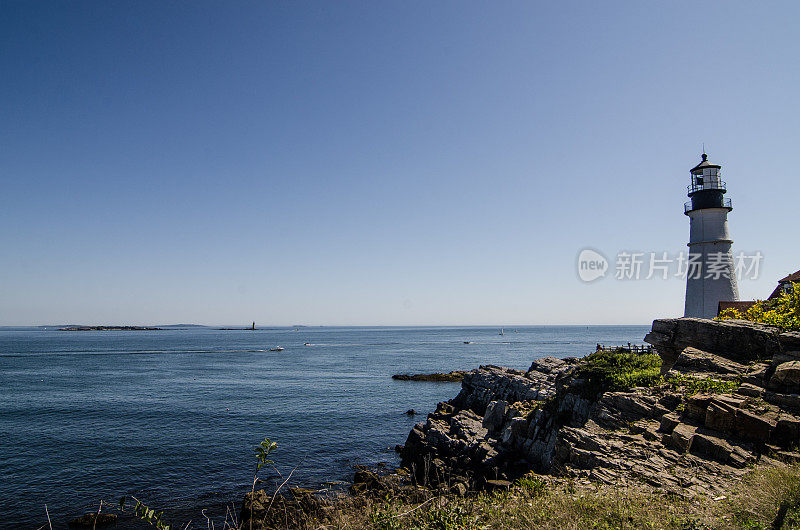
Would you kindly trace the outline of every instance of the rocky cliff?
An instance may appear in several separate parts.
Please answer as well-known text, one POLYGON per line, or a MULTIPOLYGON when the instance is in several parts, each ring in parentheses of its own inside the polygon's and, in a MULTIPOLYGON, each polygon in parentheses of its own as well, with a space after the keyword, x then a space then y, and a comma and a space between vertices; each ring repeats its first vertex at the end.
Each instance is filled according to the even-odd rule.
POLYGON ((447 402, 440 403, 434 413, 413 428, 401 452, 402 462, 419 483, 466 489, 507 486, 509 482, 530 471, 610 484, 645 483, 684 495, 696 493, 718 494, 745 473, 749 464, 800 458, 794 451, 800 440, 800 333, 781 333, 777 328, 740 321, 719 321, 687 318, 655 321, 645 340, 654 345, 660 356, 662 377, 638 380, 648 384, 630 388, 600 384, 585 370, 587 359, 538 359, 524 372, 488 365, 466 373, 459 395, 447 402))

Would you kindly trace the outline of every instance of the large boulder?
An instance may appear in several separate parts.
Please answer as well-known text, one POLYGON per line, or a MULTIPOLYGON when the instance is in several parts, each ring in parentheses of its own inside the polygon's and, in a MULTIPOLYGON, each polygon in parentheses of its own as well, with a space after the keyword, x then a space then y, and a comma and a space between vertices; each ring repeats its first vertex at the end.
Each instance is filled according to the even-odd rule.
POLYGON ((778 420, 772 434, 771 442, 783 447, 787 447, 792 445, 796 445, 800 440, 800 418, 783 414, 778 420))
POLYGON ((765 443, 769 442, 771 433, 776 426, 776 422, 768 417, 749 411, 741 409, 736 409, 736 433, 740 438, 755 442, 765 443))
POLYGON ((736 407, 726 401, 717 399, 713 399, 708 405, 705 412, 705 419, 704 423, 706 427, 726 434, 730 434, 734 432, 736 428, 736 407))
POLYGON ((487 406, 485 414, 481 425, 491 433, 496 433, 502 428, 506 420, 506 416, 509 411, 508 404, 504 401, 500 400, 498 401, 491 401, 487 406))
POLYGON ((781 334, 777 327, 741 320, 729 320, 719 321, 697 318, 680 318, 676 319, 660 319, 653 322, 652 331, 643 339, 654 346, 664 361, 663 372, 670 370, 686 347, 691 347, 740 363, 747 363, 763 359, 770 359, 776 353, 780 353, 800 338, 790 334, 781 334))
POLYGON ((712 435, 708 433, 702 433, 696 432, 692 438, 690 446, 691 453, 725 463, 729 460, 730 456, 733 451, 733 447, 729 443, 723 439, 712 435))
POLYGON ((768 383, 769 388, 780 392, 797 394, 800 393, 800 361, 790 361, 779 364, 776 368, 768 383))
MULTIPOLYGON (((555 387, 554 383, 559 371, 555 370, 555 362, 548 365, 548 373, 536 371, 523 372, 516 370, 489 365, 467 372, 462 382, 462 388, 457 397, 452 400, 452 404, 459 409, 470 409, 482 416, 486 413, 486 409, 491 401, 503 401, 507 403, 513 403, 523 401, 541 401, 555 395, 555 387)), ((558 364, 563 367, 567 366, 563 362, 558 364)))
POLYGON ((786 350, 793 350, 797 351, 800 350, 800 331, 795 331, 791 332, 786 332, 781 334, 780 337, 781 342, 786 350))
POLYGON ((692 347, 685 347, 677 358, 671 369, 684 373, 703 374, 712 375, 716 377, 731 378, 743 373, 748 369, 745 365, 722 356, 708 352, 692 347))

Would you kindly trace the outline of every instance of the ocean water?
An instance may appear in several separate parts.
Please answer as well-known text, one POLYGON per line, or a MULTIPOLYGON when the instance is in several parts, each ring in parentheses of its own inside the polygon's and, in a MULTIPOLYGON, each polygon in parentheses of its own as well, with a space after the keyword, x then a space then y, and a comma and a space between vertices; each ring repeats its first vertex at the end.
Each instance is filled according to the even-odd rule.
MULTIPOLYGON (((67 332, 38 328, 0 328, 0 527, 37 528, 46 523, 45 504, 55 527, 65 527, 68 519, 97 508, 100 499, 115 505, 122 496, 134 496, 165 513, 172 522, 206 528, 201 510, 221 521, 231 503, 237 513, 243 493, 250 490, 256 463, 253 449, 266 435, 277 442, 276 469, 285 476, 294 468, 291 484, 315 487, 352 478, 352 465, 397 465, 394 445, 404 443, 409 430, 440 402, 456 396, 459 384, 393 381, 391 374, 440 372, 492 364, 526 370, 534 358, 580 356, 595 350, 595 344, 641 343, 647 326, 542 326, 506 328, 502 337, 497 327, 341 327, 277 328, 248 331, 226 331, 209 328, 170 329, 163 331, 107 331, 67 332), (267 351, 278 344, 286 349, 280 352, 267 351), (406 416, 407 409, 416 409, 417 417, 406 416)), ((262 478, 269 488, 279 476, 274 470, 264 470, 262 478)))

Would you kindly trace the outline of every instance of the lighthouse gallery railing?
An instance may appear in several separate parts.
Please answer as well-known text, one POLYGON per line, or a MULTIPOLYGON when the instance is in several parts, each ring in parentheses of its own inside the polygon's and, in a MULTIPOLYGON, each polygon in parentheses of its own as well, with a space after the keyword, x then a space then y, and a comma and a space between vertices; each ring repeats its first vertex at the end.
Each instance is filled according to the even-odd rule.
MULTIPOLYGON (((732 202, 730 198, 724 198, 721 206, 717 206, 719 207, 732 209, 732 202)), ((685 213, 693 210, 692 203, 693 202, 689 201, 684 203, 684 211, 685 213)))
POLYGON ((686 187, 689 193, 705 190, 720 190, 725 191, 727 190, 725 181, 712 179, 707 182, 701 183, 703 184, 695 183, 691 184, 686 187))

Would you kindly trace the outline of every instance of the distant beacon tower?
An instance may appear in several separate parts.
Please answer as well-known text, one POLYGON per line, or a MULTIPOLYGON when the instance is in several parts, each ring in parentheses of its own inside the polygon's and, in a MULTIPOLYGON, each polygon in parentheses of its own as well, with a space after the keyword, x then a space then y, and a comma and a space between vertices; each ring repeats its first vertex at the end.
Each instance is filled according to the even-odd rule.
POLYGON ((701 162, 690 171, 691 183, 688 187, 688 196, 692 199, 684 205, 684 212, 690 219, 690 240, 688 244, 690 257, 697 265, 689 264, 686 288, 685 317, 713 318, 717 315, 719 301, 737 301, 739 296, 732 254, 732 242, 728 228, 727 215, 732 209, 731 199, 725 198, 726 184, 720 177, 721 166, 709 163, 706 156, 703 152, 701 162), (699 271, 693 267, 702 267, 699 271))

